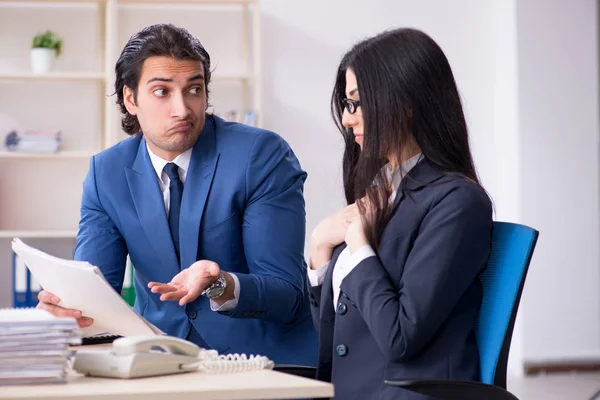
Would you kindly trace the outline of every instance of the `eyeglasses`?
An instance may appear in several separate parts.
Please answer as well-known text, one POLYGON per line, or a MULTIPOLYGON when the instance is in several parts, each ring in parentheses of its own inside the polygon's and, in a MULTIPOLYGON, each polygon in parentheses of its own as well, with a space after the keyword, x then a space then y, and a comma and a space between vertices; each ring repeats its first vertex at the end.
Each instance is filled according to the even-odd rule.
POLYGON ((360 101, 347 98, 346 98, 344 99, 343 100, 343 106, 345 107, 349 114, 354 114, 356 111, 359 106, 360 108, 360 101))

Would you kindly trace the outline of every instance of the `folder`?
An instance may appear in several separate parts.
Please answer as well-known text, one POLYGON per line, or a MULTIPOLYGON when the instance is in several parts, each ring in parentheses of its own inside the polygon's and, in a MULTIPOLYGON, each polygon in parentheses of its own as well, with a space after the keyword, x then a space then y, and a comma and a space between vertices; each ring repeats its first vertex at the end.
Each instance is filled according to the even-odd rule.
POLYGON ((27 277, 28 271, 25 265, 21 259, 13 252, 12 256, 13 272, 13 307, 17 308, 21 308, 28 307, 29 290, 29 286, 27 277))
POLYGON ((109 333, 125 336, 146 335, 160 335, 165 334, 137 313, 133 309, 110 285, 97 267, 86 262, 67 260, 52 256, 25 244, 20 239, 14 238, 12 244, 12 249, 23 261, 42 288, 54 294, 60 298, 59 306, 81 310, 84 316, 94 318, 94 323, 89 327, 81 329, 84 337, 109 333))
POLYGON ((38 299, 38 295, 41 290, 41 287, 39 283, 27 268, 28 280, 28 285, 29 289, 28 294, 29 295, 28 302, 28 307, 36 307, 39 301, 38 299))
POLYGON ((135 289, 133 285, 134 275, 134 271, 133 266, 128 256, 125 270, 124 281, 122 288, 121 295, 128 304, 133 307, 135 302, 135 289))

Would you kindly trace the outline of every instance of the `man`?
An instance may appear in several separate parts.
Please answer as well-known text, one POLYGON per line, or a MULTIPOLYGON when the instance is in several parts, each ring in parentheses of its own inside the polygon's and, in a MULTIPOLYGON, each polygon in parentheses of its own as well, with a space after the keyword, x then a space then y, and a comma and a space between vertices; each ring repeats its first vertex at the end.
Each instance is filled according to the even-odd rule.
MULTIPOLYGON (((93 157, 83 188, 80 226, 74 257, 97 265, 117 293, 121 291, 127 253, 135 267, 136 311, 169 335, 185 338, 205 348, 213 348, 223 353, 264 354, 277 363, 315 365, 317 341, 309 311, 303 256, 305 225, 303 186, 306 175, 286 142, 274 133, 231 122, 206 114, 211 73, 209 56, 199 41, 185 30, 169 25, 155 25, 144 29, 129 39, 117 62, 115 89, 123 116, 122 127, 131 137, 93 157)), ((39 305, 57 315, 74 315, 84 328, 94 322, 82 316, 86 310, 69 310, 55 306, 59 299, 47 292, 41 292, 39 305)))

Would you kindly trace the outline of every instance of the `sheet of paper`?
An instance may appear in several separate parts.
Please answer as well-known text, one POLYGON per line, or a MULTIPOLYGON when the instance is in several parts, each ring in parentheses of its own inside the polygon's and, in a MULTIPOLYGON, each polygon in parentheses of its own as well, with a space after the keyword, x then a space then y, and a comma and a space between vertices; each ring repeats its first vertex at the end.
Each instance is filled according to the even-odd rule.
POLYGON ((59 306, 81 310, 84 315, 94 319, 93 326, 82 329, 84 337, 91 336, 96 334, 108 332, 124 336, 145 335, 162 335, 161 331, 134 311, 108 283, 103 276, 98 268, 88 263, 57 258, 27 245, 16 237, 12 243, 12 249, 20 257, 44 290, 51 292, 60 298, 59 306))

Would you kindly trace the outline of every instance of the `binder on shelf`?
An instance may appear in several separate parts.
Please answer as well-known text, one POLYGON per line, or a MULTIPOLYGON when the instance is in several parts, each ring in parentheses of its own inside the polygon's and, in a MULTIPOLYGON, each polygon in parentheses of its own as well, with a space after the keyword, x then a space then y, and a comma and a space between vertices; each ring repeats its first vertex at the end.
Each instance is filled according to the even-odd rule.
POLYGON ((30 272, 27 268, 28 285, 29 289, 28 307, 36 307, 39 301, 38 296, 39 292, 42 290, 40 285, 35 278, 30 272))
POLYGON ((13 266, 13 308, 23 308, 28 307, 29 299, 30 295, 28 278, 29 272, 22 260, 13 252, 12 256, 13 266))

